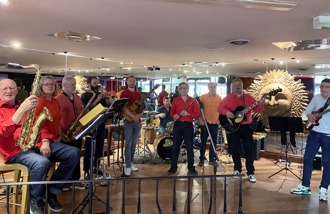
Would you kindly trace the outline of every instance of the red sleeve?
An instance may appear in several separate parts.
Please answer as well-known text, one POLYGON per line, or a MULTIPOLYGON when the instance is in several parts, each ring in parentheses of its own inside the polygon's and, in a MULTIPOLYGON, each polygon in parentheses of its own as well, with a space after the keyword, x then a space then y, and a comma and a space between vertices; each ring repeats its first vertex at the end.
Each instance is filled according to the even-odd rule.
POLYGON ((177 99, 173 99, 172 105, 170 113, 170 117, 173 118, 176 113, 175 114, 177 104, 175 103, 177 103, 177 99))
POLYGON ((191 113, 190 114, 191 117, 194 118, 199 118, 200 117, 200 113, 199 104, 198 106, 197 101, 196 101, 192 104, 193 106, 192 105, 193 109, 193 112, 191 113))
POLYGON ((225 114, 230 110, 227 108, 228 102, 228 94, 227 97, 224 98, 220 103, 218 107, 218 112, 223 115, 227 115, 225 114))

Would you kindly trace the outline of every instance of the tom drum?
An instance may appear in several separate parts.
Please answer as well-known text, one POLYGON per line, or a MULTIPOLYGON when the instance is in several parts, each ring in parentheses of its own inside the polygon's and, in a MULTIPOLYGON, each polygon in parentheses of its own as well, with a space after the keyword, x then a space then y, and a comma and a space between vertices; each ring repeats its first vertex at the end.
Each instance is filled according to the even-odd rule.
POLYGON ((145 137, 145 141, 149 144, 152 144, 153 143, 155 139, 157 134, 157 130, 156 127, 152 126, 145 126, 144 128, 143 126, 144 134, 143 132, 143 137, 145 137))
POLYGON ((154 147, 157 152, 158 156, 162 159, 166 161, 170 161, 171 160, 173 144, 173 137, 171 136, 160 136, 156 138, 154 142, 154 147))

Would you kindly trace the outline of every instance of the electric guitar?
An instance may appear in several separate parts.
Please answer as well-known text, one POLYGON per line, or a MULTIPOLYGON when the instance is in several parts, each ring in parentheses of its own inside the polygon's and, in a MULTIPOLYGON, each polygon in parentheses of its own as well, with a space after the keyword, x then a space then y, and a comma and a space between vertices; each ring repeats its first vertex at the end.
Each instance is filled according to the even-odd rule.
MULTIPOLYGON (((137 98, 132 101, 127 103, 124 108, 127 108, 131 113, 135 115, 140 114, 142 113, 145 108, 145 104, 144 103, 145 99, 149 97, 150 94, 154 92, 160 85, 158 84, 156 84, 152 90, 146 95, 141 99, 137 99, 137 98)), ((121 117, 126 120, 125 121, 130 123, 134 123, 133 119, 123 111, 121 111, 121 117)))
POLYGON ((306 124, 306 129, 309 130, 311 130, 314 126, 318 126, 319 124, 318 120, 319 121, 321 119, 322 115, 326 114, 326 113, 330 112, 330 109, 324 110, 324 108, 322 107, 316 111, 313 111, 312 114, 315 114, 316 120, 315 119, 314 123, 308 122, 307 126, 306 124))
POLYGON ((232 133, 236 132, 239 128, 241 124, 242 121, 247 117, 244 115, 260 103, 260 101, 264 100, 265 99, 270 99, 272 95, 273 96, 282 91, 281 87, 277 89, 271 90, 268 94, 264 95, 263 98, 249 106, 250 107, 245 108, 242 106, 238 106, 233 112, 233 114, 236 116, 233 118, 227 118, 227 116, 225 115, 221 115, 219 116, 219 120, 221 125, 228 133, 232 133))

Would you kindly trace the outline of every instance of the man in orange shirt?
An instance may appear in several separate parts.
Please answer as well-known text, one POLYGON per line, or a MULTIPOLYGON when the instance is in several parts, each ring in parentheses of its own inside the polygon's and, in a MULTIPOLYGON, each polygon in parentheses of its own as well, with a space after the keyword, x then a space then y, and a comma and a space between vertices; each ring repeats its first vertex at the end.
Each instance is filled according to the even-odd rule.
POLYGON ((203 115, 199 118, 199 122, 201 127, 201 136, 200 153, 200 157, 199 166, 203 166, 204 164, 206 146, 206 142, 209 135, 208 130, 207 132, 206 123, 209 130, 214 147, 210 143, 209 156, 209 164, 213 164, 214 160, 216 160, 216 154, 213 148, 215 148, 217 140, 218 133, 219 119, 219 114, 217 109, 222 99, 216 92, 217 84, 211 81, 208 85, 209 92, 207 94, 203 94, 200 98, 202 105, 203 103, 204 118, 203 115))

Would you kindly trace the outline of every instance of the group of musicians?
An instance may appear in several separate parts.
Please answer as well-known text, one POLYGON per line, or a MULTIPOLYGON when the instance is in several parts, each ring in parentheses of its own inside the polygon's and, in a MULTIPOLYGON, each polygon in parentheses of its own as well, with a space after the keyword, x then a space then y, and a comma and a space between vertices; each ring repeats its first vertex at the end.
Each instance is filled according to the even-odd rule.
MULTIPOLYGON (((50 166, 50 162, 60 162, 50 180, 80 180, 80 159, 81 140, 68 141, 67 131, 84 109, 84 107, 91 109, 100 103, 105 107, 109 107, 110 103, 109 97, 99 90, 99 81, 97 77, 89 77, 87 81, 90 89, 79 97, 75 94, 76 82, 75 77, 67 76, 62 80, 63 92, 55 97, 55 80, 50 76, 41 77, 39 84, 42 95, 32 94, 22 102, 15 100, 18 90, 14 81, 10 79, 0 80, 0 151, 5 163, 18 163, 27 166, 30 170, 30 181, 44 181, 50 166), (40 129, 40 135, 35 146, 31 149, 24 151, 16 143, 20 133, 26 112, 35 109, 35 116, 41 114, 45 106, 50 112, 52 117, 40 129)), ((219 114, 224 115, 229 119, 235 119, 235 112, 238 106, 248 107, 257 102, 252 96, 243 91, 243 81, 238 78, 231 81, 232 92, 223 99, 216 93, 217 84, 212 82, 208 84, 209 93, 203 94, 199 99, 188 96, 189 86, 186 82, 181 82, 178 87, 179 95, 171 101, 168 96, 163 96, 163 104, 154 117, 160 119, 159 133, 164 134, 168 122, 173 122, 173 144, 170 169, 167 174, 173 174, 177 172, 177 161, 183 140, 187 151, 188 167, 188 173, 197 175, 198 173, 194 165, 193 141, 194 133, 193 120, 197 118, 202 127, 199 166, 204 166, 205 156, 205 144, 210 133, 211 143, 208 161, 211 165, 218 159, 214 150, 217 139, 219 124, 219 114)), ((309 122, 313 123, 317 121, 319 125, 314 127, 308 138, 304 161, 304 168, 303 183, 290 191, 295 194, 310 194, 309 188, 313 158, 317 152, 319 147, 322 147, 323 154, 330 154, 330 118, 329 114, 324 114, 321 118, 314 112, 323 106, 324 110, 328 107, 326 100, 330 97, 330 79, 324 79, 321 84, 321 94, 314 97, 306 111, 309 122)), ((129 102, 122 110, 124 121, 125 145, 125 175, 130 176, 132 172, 137 172, 138 168, 133 164, 134 154, 142 126, 141 119, 143 112, 143 97, 141 93, 136 91, 136 79, 133 75, 126 79, 126 89, 121 92, 118 99, 128 98, 129 102)), ((229 149, 232 153, 234 164, 234 178, 242 172, 241 153, 242 145, 245 153, 247 174, 250 182, 255 183, 253 148, 253 131, 249 125, 253 119, 249 110, 237 130, 227 136, 229 149)), ((31 185, 31 213, 43 213, 45 190, 44 185, 31 185)), ((105 123, 97 128, 96 143, 93 165, 95 174, 103 173, 98 168, 99 160, 103 155, 105 132, 105 123)), ((320 200, 327 201, 327 189, 330 182, 330 155, 323 155, 323 175, 320 190, 320 200)), ((48 189, 48 205, 53 211, 58 212, 62 210, 62 206, 55 196, 60 193, 64 186, 56 183, 51 185, 48 189)), ((88 180, 90 167, 91 139, 87 138, 85 142, 84 177, 88 180)), ((262 111, 264 106, 264 100, 260 100, 252 110, 258 112, 262 111)), ((82 189, 84 185, 76 184, 68 187, 82 189)))

